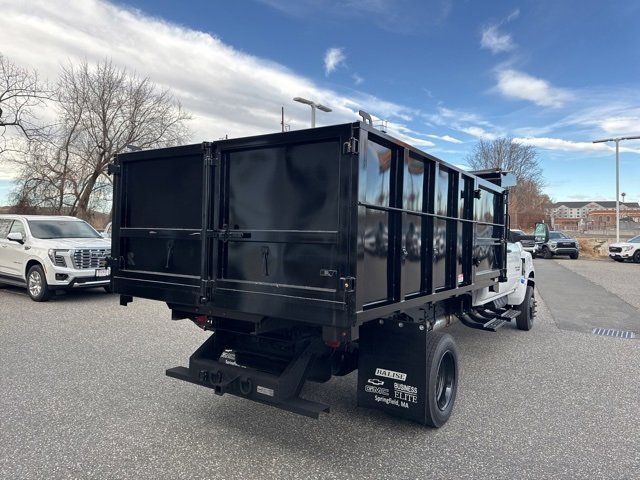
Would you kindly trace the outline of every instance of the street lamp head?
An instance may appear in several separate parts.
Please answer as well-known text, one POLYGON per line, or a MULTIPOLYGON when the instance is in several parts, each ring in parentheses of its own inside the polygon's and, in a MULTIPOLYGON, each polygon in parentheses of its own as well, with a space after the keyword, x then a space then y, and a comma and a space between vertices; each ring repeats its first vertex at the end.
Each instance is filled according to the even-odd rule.
POLYGON ((292 99, 297 102, 313 106, 314 105, 315 105, 313 101, 300 97, 296 97, 292 99))
POLYGON ((332 109, 323 105, 319 104, 317 104, 316 107, 320 110, 324 112, 332 112, 332 109))

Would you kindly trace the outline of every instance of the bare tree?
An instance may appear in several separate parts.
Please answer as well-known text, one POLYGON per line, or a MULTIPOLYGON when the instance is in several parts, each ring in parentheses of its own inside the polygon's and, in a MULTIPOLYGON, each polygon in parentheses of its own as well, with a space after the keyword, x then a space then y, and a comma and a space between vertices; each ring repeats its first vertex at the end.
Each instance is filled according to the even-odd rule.
POLYGON ((0 53, 0 153, 17 150, 15 142, 11 142, 11 130, 14 134, 13 139, 19 138, 33 140, 43 133, 43 127, 37 123, 37 110, 45 105, 46 100, 50 99, 52 93, 44 83, 40 81, 38 73, 18 66, 0 53))
POLYGON ((473 151, 467 158, 468 164, 474 169, 479 169, 498 168, 512 172, 519 181, 526 179, 538 184, 542 186, 542 170, 539 164, 537 150, 533 146, 523 144, 516 142, 511 138, 499 138, 491 141, 485 140, 480 140, 475 146, 473 151))
POLYGON ((142 78, 114 65, 109 59, 92 67, 86 61, 77 66, 69 65, 63 69, 59 82, 60 102, 63 120, 79 133, 73 142, 74 152, 85 166, 88 176, 80 179, 78 200, 71 213, 86 216, 91 197, 100 185, 99 179, 107 180, 106 171, 107 166, 113 156, 126 150, 129 145, 145 148, 174 145, 183 142, 187 134, 185 123, 190 117, 167 89, 161 90, 147 78, 142 78))
POLYGON ((475 146, 473 151, 467 158, 467 162, 473 170, 496 168, 512 172, 516 176, 518 185, 510 190, 509 208, 514 225, 529 228, 537 221, 545 217, 545 211, 550 203, 549 197, 541 191, 544 186, 541 167, 539 163, 537 150, 532 146, 519 143, 510 138, 500 138, 490 141, 481 139, 475 146))
POLYGON ((111 185, 111 179, 105 172, 114 155, 126 151, 128 147, 150 148, 176 145, 184 142, 189 135, 186 123, 190 118, 168 90, 159 88, 147 78, 142 78, 114 65, 111 61, 106 60, 92 66, 85 61, 78 65, 69 64, 62 69, 57 88, 57 101, 59 112, 59 124, 52 141, 30 152, 19 161, 20 181, 13 200, 25 204, 33 204, 88 219, 91 210, 109 208, 111 185))

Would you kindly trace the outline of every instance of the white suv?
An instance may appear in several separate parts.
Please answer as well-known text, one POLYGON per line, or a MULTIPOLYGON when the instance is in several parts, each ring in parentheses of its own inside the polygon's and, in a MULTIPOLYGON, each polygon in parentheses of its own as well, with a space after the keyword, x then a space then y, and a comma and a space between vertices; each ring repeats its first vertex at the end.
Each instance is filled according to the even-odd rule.
POLYGON ((54 290, 99 287, 109 291, 110 279, 110 270, 106 265, 106 259, 110 254, 111 244, 87 223, 74 217, 57 216, 0 215, 0 283, 22 286, 26 286, 30 297, 35 301, 46 301, 54 290))
POLYGON ((614 260, 621 262, 628 260, 631 260, 636 263, 640 263, 640 236, 637 236, 627 241, 610 244, 609 249, 609 256, 614 260))

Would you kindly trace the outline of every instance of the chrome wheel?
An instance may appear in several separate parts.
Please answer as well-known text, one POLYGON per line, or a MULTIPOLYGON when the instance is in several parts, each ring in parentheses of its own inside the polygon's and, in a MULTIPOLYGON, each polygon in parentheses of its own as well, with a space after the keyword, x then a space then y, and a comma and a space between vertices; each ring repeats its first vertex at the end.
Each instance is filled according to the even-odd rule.
POLYGON ((32 297, 39 297, 42 292, 43 288, 42 282, 43 282, 42 276, 40 274, 37 270, 33 270, 29 275, 28 284, 29 291, 32 297))

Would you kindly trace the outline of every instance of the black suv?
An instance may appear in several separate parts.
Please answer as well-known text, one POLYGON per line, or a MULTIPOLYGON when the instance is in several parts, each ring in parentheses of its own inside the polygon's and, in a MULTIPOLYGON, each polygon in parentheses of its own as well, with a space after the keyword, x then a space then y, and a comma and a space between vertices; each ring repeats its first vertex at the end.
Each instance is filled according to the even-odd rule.
POLYGON ((539 254, 544 258, 549 259, 557 255, 568 256, 572 259, 577 259, 579 255, 578 244, 576 240, 569 237, 563 233, 558 231, 551 231, 549 234, 549 241, 540 245, 539 250, 539 254))

